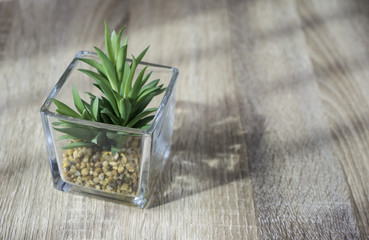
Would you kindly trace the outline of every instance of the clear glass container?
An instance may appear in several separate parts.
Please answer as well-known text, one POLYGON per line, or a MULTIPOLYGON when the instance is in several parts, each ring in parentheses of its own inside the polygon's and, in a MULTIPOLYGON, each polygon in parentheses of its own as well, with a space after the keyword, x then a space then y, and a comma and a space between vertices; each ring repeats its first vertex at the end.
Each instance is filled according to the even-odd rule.
POLYGON ((78 59, 82 57, 98 60, 96 53, 80 50, 72 61, 45 101, 40 110, 43 124, 48 155, 54 186, 58 190, 68 192, 75 192, 106 199, 141 208, 146 206, 161 172, 170 153, 171 139, 173 131, 175 107, 176 83, 179 71, 175 68, 142 62, 137 68, 136 72, 139 73, 142 68, 148 66, 148 71, 153 71, 149 80, 160 79, 160 83, 167 87, 166 91, 152 100, 148 107, 159 107, 148 129, 144 130, 125 127, 79 119, 62 115, 56 113, 56 106, 52 103, 51 98, 55 98, 71 107, 74 106, 73 99, 72 86, 76 87, 82 99, 88 99, 88 95, 83 92, 89 92, 101 97, 101 92, 93 84, 93 80, 76 69, 92 69, 88 65, 78 59), (68 124, 73 129, 83 134, 90 136, 92 143, 99 137, 99 145, 93 144, 89 146, 64 149, 66 145, 77 141, 72 139, 64 139, 63 132, 56 130, 63 127, 59 123, 68 124), (118 146, 119 150, 112 152, 110 145, 118 146))

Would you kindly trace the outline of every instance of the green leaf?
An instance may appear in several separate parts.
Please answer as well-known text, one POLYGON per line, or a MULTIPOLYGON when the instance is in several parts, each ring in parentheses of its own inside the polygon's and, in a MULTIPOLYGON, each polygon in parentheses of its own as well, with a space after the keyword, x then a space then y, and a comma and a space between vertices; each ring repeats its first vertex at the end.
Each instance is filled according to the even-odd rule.
POLYGON ((118 92, 114 91, 113 92, 113 93, 117 103, 119 103, 119 101, 123 98, 118 92))
POLYGON ((119 119, 111 112, 106 108, 105 108, 102 110, 101 111, 102 114, 106 114, 111 120, 115 125, 121 125, 119 119))
POLYGON ((156 116, 152 115, 147 117, 146 117, 137 122, 133 127, 135 128, 146 129, 151 125, 147 124, 156 116))
POLYGON ((128 78, 125 80, 124 85, 124 89, 123 96, 126 97, 127 97, 131 89, 132 85, 132 81, 137 65, 137 64, 136 60, 134 56, 132 56, 132 63, 130 67, 130 72, 128 78))
POLYGON ((137 66, 141 61, 144 56, 149 48, 149 45, 145 50, 144 49, 136 59, 133 55, 132 58, 132 63, 130 68, 130 72, 128 78, 124 83, 124 88, 123 95, 124 97, 128 96, 129 92, 131 91, 132 85, 132 80, 136 70, 137 66))
POLYGON ((138 64, 139 64, 144 56, 148 50, 150 46, 148 46, 148 47, 144 49, 136 59, 137 63, 138 64))
POLYGON ((127 99, 123 98, 118 102, 119 113, 120 111, 120 117, 121 119, 125 119, 126 113, 124 103, 124 101, 127 99))
POLYGON ((91 141, 92 143, 99 144, 103 142, 104 142, 105 138, 106 138, 104 133, 103 132, 99 132, 91 141))
POLYGON ((76 138, 70 135, 63 135, 57 138, 58 142, 60 140, 72 139, 76 138))
POLYGON ((126 145, 129 135, 126 134, 121 132, 112 132, 108 131, 107 133, 106 131, 106 137, 112 141, 113 143, 111 144, 118 148, 121 148, 126 145))
POLYGON ((99 48, 95 47, 95 49, 100 59, 105 70, 105 72, 107 76, 111 86, 113 90, 118 91, 117 81, 117 77, 114 65, 112 62, 99 48))
POLYGON ((146 90, 151 88, 156 87, 156 86, 160 80, 161 79, 157 79, 153 81, 144 86, 140 89, 139 95, 140 95, 146 90))
MULTIPOLYGON (((88 114, 88 115, 91 119, 93 118, 92 115, 92 108, 91 104, 88 103, 83 100, 82 101, 83 103, 87 113, 84 114, 88 114)), ((92 102, 93 100, 95 97, 95 96, 91 94, 92 96, 91 95, 90 99, 92 102)))
POLYGON ((140 120, 144 117, 148 115, 153 112, 157 111, 157 108, 152 108, 148 109, 142 112, 137 115, 130 121, 129 122, 127 125, 127 127, 131 127, 133 126, 140 120))
POLYGON ((75 142, 68 144, 62 147, 62 149, 67 150, 67 149, 71 149, 81 147, 90 147, 95 145, 96 144, 85 142, 75 142))
POLYGON ((92 105, 94 101, 94 100, 98 97, 93 94, 91 94, 90 97, 90 103, 88 105, 89 108, 87 109, 91 110, 91 114, 92 112, 92 105))
POLYGON ((100 75, 99 74, 89 70, 85 69, 77 69, 80 71, 84 73, 95 80, 97 83, 101 85, 100 82, 102 82, 107 85, 110 85, 108 80, 104 76, 100 75))
POLYGON ((114 111, 118 116, 119 114, 118 108, 117 106, 117 102, 115 98, 115 95, 109 84, 105 78, 98 74, 94 72, 88 70, 82 69, 78 69, 81 71, 85 73, 91 77, 95 79, 101 88, 104 94, 110 103, 114 111))
POLYGON ((124 46, 123 46, 119 49, 117 58, 116 69, 118 80, 120 82, 122 81, 124 69, 124 65, 126 61, 127 47, 127 45, 126 45, 124 46))
POLYGON ((124 120, 128 120, 130 115, 131 109, 131 105, 130 101, 124 98, 122 98, 119 103, 120 115, 120 117, 124 120))
POLYGON ((93 104, 92 105, 92 114, 95 121, 99 121, 99 99, 96 97, 94 100, 93 104))
POLYGON ((93 130, 90 129, 85 126, 84 127, 80 127, 74 126, 76 127, 57 128, 54 127, 55 130, 62 132, 75 137, 75 139, 86 140, 84 141, 89 141, 95 137, 96 135, 93 130))
POLYGON ((135 72, 136 69, 138 64, 139 64, 149 48, 149 45, 145 50, 141 52, 139 56, 136 59, 133 55, 132 58, 132 62, 129 76, 125 83, 124 90, 124 97, 128 96, 128 95, 131 90, 132 86, 132 82, 135 72))
POLYGON ((134 103, 134 107, 132 109, 132 114, 135 115, 136 115, 143 111, 151 101, 156 95, 162 93, 160 92, 165 91, 165 89, 161 89, 156 93, 152 93, 139 101, 138 101, 134 103))
POLYGON ((141 87, 141 83, 145 72, 148 66, 146 66, 146 67, 142 69, 137 77, 133 87, 130 92, 128 96, 128 98, 132 99, 136 99, 136 98, 138 95, 141 87))
MULTIPOLYGON (((106 51, 109 58, 113 64, 115 64, 115 60, 113 48, 112 46, 112 42, 110 36, 110 31, 106 21, 104 21, 105 27, 105 41, 106 51)), ((100 58, 102 61, 101 57, 100 58)))
MULTIPOLYGON (((137 100, 138 102, 145 98, 149 95, 151 94, 155 94, 155 96, 160 94, 162 89, 162 85, 159 86, 155 87, 153 87, 149 88, 143 91, 139 96, 137 100)), ((165 89, 164 90, 165 92, 165 89)))
POLYGON ((73 84, 72 91, 73 91, 73 95, 74 103, 76 107, 80 114, 82 114, 85 109, 84 110, 84 106, 80 97, 77 90, 73 84))
POLYGON ((113 52, 114 58, 115 64, 116 62, 117 54, 119 50, 120 44, 118 41, 118 38, 116 33, 113 29, 111 36, 111 40, 113 52))
POLYGON ((139 128, 140 129, 145 130, 149 128, 150 126, 150 124, 147 124, 139 128))
POLYGON ((112 140, 116 141, 120 140, 120 137, 118 136, 125 136, 123 137, 127 138, 129 134, 122 132, 117 132, 107 131, 106 134, 107 138, 111 139, 112 140))
POLYGON ((141 83, 141 87, 145 84, 151 75, 152 73, 152 71, 150 71, 143 79, 141 83))
POLYGON ((102 114, 100 115, 104 123, 110 124, 114 124, 113 123, 109 117, 105 114, 102 114))
MULTIPOLYGON (((102 108, 107 108, 110 112, 115 113, 115 112, 111 104, 108 99, 106 99, 103 95, 102 97, 102 104, 103 102, 102 108)), ((118 109, 119 111, 119 108, 118 109)))
MULTIPOLYGON (((120 45, 121 39, 122 33, 123 33, 127 26, 123 26, 120 31, 118 35, 118 42, 120 45)), ((125 43, 124 45, 126 45, 125 43)))
POLYGON ((130 75, 131 69, 129 63, 126 61, 124 65, 123 80, 122 78, 121 85, 120 94, 124 96, 126 82, 127 82, 130 75))
POLYGON ((132 104, 131 106, 130 100, 129 102, 128 100, 124 102, 126 113, 126 120, 128 120, 131 114, 132 104))
POLYGON ((99 63, 92 59, 83 58, 79 58, 80 61, 84 62, 93 67, 97 69, 98 72, 103 73, 103 76, 106 77, 106 75, 104 73, 105 71, 102 65, 102 64, 99 63))
POLYGON ((84 109, 83 113, 82 114, 82 118, 88 120, 93 120, 93 118, 87 109, 84 109))
POLYGON ((51 97, 51 101, 57 106, 57 110, 56 111, 60 114, 77 118, 81 118, 81 116, 76 112, 72 109, 63 103, 56 99, 52 98, 51 97))

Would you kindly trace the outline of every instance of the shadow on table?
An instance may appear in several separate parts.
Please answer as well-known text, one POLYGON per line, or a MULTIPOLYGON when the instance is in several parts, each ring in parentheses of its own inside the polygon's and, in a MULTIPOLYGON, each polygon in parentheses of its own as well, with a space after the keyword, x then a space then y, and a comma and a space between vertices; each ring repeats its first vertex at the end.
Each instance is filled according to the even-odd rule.
POLYGON ((248 162, 248 155, 246 147, 246 140, 252 138, 254 141, 247 141, 250 144, 247 148, 257 148, 264 128, 264 121, 262 117, 256 114, 252 105, 248 105, 243 113, 249 119, 241 119, 240 109, 234 109, 239 106, 238 103, 230 102, 228 98, 215 104, 210 106, 189 102, 181 102, 177 103, 176 121, 176 129, 173 136, 173 142, 170 156, 165 166, 152 197, 148 207, 151 208, 164 204, 210 189, 241 179, 249 177, 248 162), (245 120, 250 123, 247 131, 243 128, 242 123, 245 120))

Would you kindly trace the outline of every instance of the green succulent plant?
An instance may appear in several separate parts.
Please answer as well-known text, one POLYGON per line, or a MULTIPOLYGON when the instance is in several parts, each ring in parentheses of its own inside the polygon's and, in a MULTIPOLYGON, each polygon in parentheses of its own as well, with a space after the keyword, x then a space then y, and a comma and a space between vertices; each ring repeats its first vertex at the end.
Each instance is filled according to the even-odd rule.
MULTIPOLYGON (((149 127, 149 123, 154 118, 153 114, 158 108, 146 108, 153 98, 166 90, 162 85, 158 85, 160 80, 158 79, 148 82, 152 72, 146 74, 147 66, 141 70, 134 81, 136 69, 149 48, 144 49, 137 58, 132 55, 132 61, 127 59, 128 37, 123 40, 123 44, 121 45, 122 34, 125 28, 124 26, 118 34, 114 31, 110 34, 109 28, 105 20, 105 41, 106 53, 95 47, 100 63, 92 59, 84 58, 78 59, 92 67, 97 71, 93 71, 86 69, 77 69, 94 80, 93 85, 103 93, 101 97, 88 92, 89 101, 83 101, 74 85, 73 88, 73 98, 76 111, 59 100, 52 98, 52 102, 57 106, 56 112, 62 115, 99 122, 140 129, 145 129, 149 127)), ((65 134, 61 139, 73 139, 77 140, 63 147, 66 149, 84 146, 101 145, 115 152, 119 150, 125 137, 123 133, 118 132, 106 131, 66 121, 54 122, 54 129, 65 134)))

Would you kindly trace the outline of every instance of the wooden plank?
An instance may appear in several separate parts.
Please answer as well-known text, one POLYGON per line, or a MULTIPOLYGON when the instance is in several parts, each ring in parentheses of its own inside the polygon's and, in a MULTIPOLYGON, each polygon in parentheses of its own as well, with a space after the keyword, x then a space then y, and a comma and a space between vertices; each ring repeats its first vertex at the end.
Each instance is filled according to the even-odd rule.
POLYGON ((286 1, 233 1, 230 5, 231 19, 234 34, 233 41, 233 53, 240 93, 243 100, 242 114, 245 121, 248 156, 254 191, 255 205, 262 237, 268 239, 330 239, 359 238, 360 236, 350 198, 350 190, 332 144, 333 140, 330 134, 328 121, 324 118, 324 112, 301 26, 300 20, 293 3, 286 1))
POLYGON ((369 72, 367 68, 369 63, 368 44, 368 27, 367 23, 369 6, 367 1, 339 1, 333 6, 329 4, 322 4, 317 1, 300 1, 298 8, 304 27, 304 31, 307 41, 308 50, 311 57, 315 75, 317 76, 319 92, 324 104, 324 109, 329 122, 331 134, 334 140, 334 150, 344 171, 346 180, 349 184, 352 195, 352 200, 359 228, 363 238, 369 238, 369 197, 368 199, 369 189, 366 184, 369 180, 368 174, 369 170, 369 154, 368 150, 369 142, 369 129, 368 118, 369 110, 367 90, 369 86, 368 81, 369 72))

